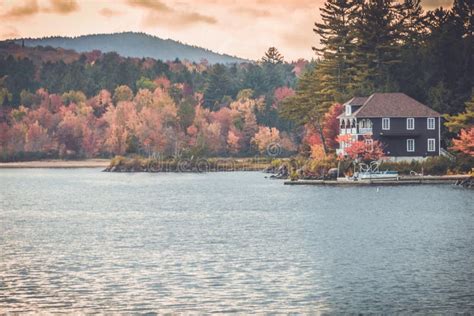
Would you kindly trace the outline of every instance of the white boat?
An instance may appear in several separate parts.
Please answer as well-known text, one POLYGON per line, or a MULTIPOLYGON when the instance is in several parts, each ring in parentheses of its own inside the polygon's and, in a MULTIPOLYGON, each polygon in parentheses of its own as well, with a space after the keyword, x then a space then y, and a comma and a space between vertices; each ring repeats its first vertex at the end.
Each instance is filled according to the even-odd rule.
POLYGON ((374 161, 369 164, 359 163, 359 172, 355 172, 353 179, 356 180, 399 180, 399 175, 397 171, 388 171, 390 170, 381 171, 379 170, 380 162, 374 161))
POLYGON ((362 172, 358 172, 354 174, 354 178, 358 180, 398 180, 399 176, 398 172, 396 171, 390 171, 386 170, 388 171, 380 171, 372 172, 374 171, 362 172))

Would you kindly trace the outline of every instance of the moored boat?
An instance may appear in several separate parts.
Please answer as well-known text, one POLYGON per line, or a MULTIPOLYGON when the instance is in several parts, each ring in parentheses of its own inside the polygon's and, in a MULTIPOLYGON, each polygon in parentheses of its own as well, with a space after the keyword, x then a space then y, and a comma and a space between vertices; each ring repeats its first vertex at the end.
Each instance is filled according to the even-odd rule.
POLYGON ((354 174, 354 178, 358 180, 397 180, 399 179, 399 175, 397 171, 391 171, 387 170, 385 171, 374 171, 358 172, 354 174))

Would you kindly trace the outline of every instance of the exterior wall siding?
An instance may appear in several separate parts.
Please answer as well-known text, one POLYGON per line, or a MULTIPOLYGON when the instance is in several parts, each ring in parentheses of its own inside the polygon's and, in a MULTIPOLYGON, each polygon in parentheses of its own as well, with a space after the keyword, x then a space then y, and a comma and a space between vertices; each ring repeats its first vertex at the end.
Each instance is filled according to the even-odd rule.
POLYGON ((439 129, 440 127, 438 118, 435 118, 435 129, 431 130, 428 130, 427 125, 427 117, 423 118, 415 118, 415 130, 407 130, 406 118, 390 118, 390 130, 382 130, 382 118, 369 118, 373 124, 373 139, 381 141, 385 146, 384 151, 387 156, 420 157, 437 156, 439 155, 439 129), (407 152, 407 139, 415 139, 415 152, 407 152), (436 148, 434 152, 428 152, 428 139, 435 139, 436 148))

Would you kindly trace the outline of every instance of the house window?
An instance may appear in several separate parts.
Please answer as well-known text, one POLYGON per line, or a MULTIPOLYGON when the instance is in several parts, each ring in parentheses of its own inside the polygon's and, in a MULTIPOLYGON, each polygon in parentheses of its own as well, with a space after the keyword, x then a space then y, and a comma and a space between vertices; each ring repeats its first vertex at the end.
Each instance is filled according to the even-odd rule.
POLYGON ((434 152, 436 149, 436 140, 433 138, 431 138, 427 140, 427 144, 428 152, 434 152))
POLYGON ((407 130, 414 130, 415 126, 415 119, 413 118, 407 118, 407 130))
POLYGON ((346 108, 346 115, 349 115, 347 116, 351 115, 351 106, 347 105, 346 108))
POLYGON ((407 139, 407 152, 414 152, 415 150, 415 140, 413 139, 407 139))
POLYGON ((382 130, 390 130, 390 118, 382 118, 382 130))
POLYGON ((427 118, 427 129, 432 130, 436 129, 435 128, 435 118, 427 118))

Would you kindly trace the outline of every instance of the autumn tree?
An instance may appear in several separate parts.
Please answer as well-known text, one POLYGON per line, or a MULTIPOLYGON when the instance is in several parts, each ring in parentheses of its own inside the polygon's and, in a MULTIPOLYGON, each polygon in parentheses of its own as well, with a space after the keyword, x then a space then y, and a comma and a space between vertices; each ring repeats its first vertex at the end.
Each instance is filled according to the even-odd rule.
POLYGON ((285 86, 281 87, 278 87, 274 92, 274 97, 272 107, 277 110, 280 109, 284 100, 295 95, 295 91, 292 88, 285 86))
POLYGON ((52 142, 48 134, 46 129, 44 128, 37 121, 28 127, 25 137, 25 151, 30 152, 40 152, 47 151, 52 142))
MULTIPOLYGON (((346 156, 352 160, 356 160, 366 162, 374 161, 379 160, 384 157, 384 146, 380 141, 374 140, 369 137, 364 138, 363 140, 359 140, 353 141, 349 135, 342 135, 337 138, 339 143, 344 143, 344 149, 346 156)), ((345 158, 343 155, 339 158, 345 158)))
POLYGON ((228 151, 233 154, 235 154, 239 152, 241 148, 241 146, 242 132, 235 128, 231 128, 228 132, 227 139, 226 139, 228 151))
POLYGON ((259 126, 257 133, 256 132, 253 138, 252 137, 252 142, 257 148, 260 153, 264 153, 268 150, 271 145, 281 146, 280 131, 275 128, 271 128, 264 126, 259 126))
POLYGON ((460 152, 471 157, 474 157, 474 127, 470 127, 469 129, 463 129, 460 131, 459 138, 457 138, 453 139, 453 144, 452 149, 460 152))
POLYGON ((121 85, 116 88, 114 92, 113 99, 114 103, 117 104, 122 101, 131 101, 133 98, 133 92, 129 87, 125 85, 121 85))
POLYGON ((120 155, 124 154, 128 148, 127 140, 131 140, 131 135, 134 135, 139 121, 135 105, 131 102, 121 102, 115 107, 109 107, 107 111, 104 115, 104 118, 108 125, 105 135, 105 143, 104 143, 106 150, 112 153, 120 155))
POLYGON ((337 118, 343 111, 343 106, 338 103, 334 103, 329 110, 324 116, 323 123, 323 133, 327 148, 333 151, 338 147, 337 137, 339 134, 339 119, 337 118))

